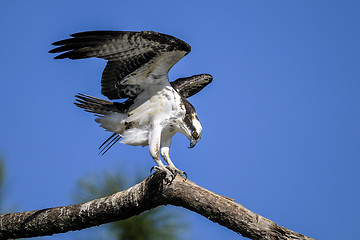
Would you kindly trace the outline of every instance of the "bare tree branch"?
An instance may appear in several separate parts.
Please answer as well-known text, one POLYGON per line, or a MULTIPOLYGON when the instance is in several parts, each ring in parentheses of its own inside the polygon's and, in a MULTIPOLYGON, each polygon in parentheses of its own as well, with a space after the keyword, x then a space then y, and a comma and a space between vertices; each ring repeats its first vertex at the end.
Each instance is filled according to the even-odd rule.
POLYGON ((200 214, 214 222, 218 223, 250 239, 313 239, 279 226, 275 223, 247 209, 240 204, 236 203, 230 199, 212 192, 197 185, 189 180, 184 181, 183 177, 177 176, 170 185, 166 185, 163 180, 164 175, 161 173, 155 173, 136 185, 128 189, 103 198, 97 199, 81 204, 65 206, 33 211, 0 215, 0 239, 13 238, 18 238, 42 236, 82 229, 118 220, 122 220, 141 213, 157 206, 170 204, 183 207, 200 214))

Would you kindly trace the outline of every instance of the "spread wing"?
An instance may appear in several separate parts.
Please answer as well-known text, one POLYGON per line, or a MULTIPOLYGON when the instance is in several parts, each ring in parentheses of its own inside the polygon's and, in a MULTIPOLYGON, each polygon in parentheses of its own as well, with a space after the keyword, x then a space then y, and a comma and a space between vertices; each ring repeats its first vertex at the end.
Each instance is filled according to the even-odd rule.
POLYGON ((190 52, 191 48, 186 42, 166 34, 149 31, 136 32, 122 31, 89 31, 72 34, 70 38, 53 43, 57 48, 50 50, 49 53, 62 53, 54 58, 61 59, 65 58, 74 59, 78 59, 96 57, 108 60, 107 64, 102 75, 101 84, 101 93, 110 99, 135 98, 148 84, 152 84, 167 80, 167 75, 172 66, 176 63, 183 57, 190 52))
POLYGON ((207 74, 199 74, 201 75, 196 75, 189 77, 184 78, 180 78, 172 82, 171 83, 172 87, 176 89, 179 93, 181 95, 186 98, 190 97, 194 95, 200 91, 206 86, 211 83, 213 79, 211 75, 207 74))

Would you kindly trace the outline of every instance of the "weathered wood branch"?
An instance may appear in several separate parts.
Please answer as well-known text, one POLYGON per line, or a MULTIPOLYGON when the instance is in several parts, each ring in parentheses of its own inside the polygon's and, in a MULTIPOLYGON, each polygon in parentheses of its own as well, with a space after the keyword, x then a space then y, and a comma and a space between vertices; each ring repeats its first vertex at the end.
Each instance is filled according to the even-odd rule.
POLYGON ((197 185, 189 180, 184 181, 183 177, 177 176, 170 185, 166 185, 163 180, 164 175, 161 173, 155 173, 136 185, 128 189, 103 198, 97 199, 81 204, 65 206, 33 211, 0 215, 0 239, 32 237, 50 235, 74 230, 78 230, 118 220, 122 220, 141 213, 157 206, 170 204, 183 207, 200 214, 214 222, 218 223, 250 239, 313 239, 279 226, 275 223, 247 209, 240 204, 236 203, 230 199, 212 192, 197 185))

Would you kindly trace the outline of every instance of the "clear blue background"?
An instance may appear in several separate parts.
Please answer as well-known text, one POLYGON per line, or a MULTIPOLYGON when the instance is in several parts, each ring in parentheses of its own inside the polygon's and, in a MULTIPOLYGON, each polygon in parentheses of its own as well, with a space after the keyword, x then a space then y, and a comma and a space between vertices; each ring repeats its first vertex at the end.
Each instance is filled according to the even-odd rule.
MULTIPOLYGON (((360 1, 279 0, 265 1, 242 0, 232 1, 72 1, 30 1, 2 0, 0 4, 0 110, 0 151, 7 162, 8 204, 15 204, 22 211, 73 204, 70 194, 79 178, 91 173, 120 168, 129 170, 138 168, 146 174, 154 164, 146 148, 117 145, 103 157, 98 156, 98 147, 109 135, 93 121, 93 116, 73 106, 74 96, 78 92, 100 97, 100 79, 105 61, 98 59, 78 60, 53 60, 54 55, 48 54, 52 42, 66 38, 72 33, 88 30, 152 30, 170 34, 186 41, 192 46, 192 51, 170 71, 170 79, 210 72, 214 78, 213 83, 190 100, 196 108, 204 129, 202 141, 193 149, 187 149, 188 141, 183 135, 176 135, 172 145, 171 154, 176 165, 187 172, 191 180, 208 189, 235 199, 249 209, 285 227, 312 237, 322 239, 354 239, 358 236, 360 207, 359 183, 360 137, 360 33, 360 1)), ((186 216, 192 227, 188 239, 239 239, 238 235, 190 211, 186 216)), ((59 234, 50 239, 70 239, 72 234, 59 234)))

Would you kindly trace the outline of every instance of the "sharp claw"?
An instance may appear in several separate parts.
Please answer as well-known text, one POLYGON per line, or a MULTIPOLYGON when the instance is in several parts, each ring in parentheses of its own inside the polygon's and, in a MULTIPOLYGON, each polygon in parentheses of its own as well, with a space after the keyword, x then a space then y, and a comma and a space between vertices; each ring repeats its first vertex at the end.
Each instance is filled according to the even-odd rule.
POLYGON ((165 178, 166 184, 169 185, 170 185, 175 178, 175 174, 174 174, 170 172, 170 174, 167 174, 165 178))
POLYGON ((155 172, 162 171, 166 172, 166 175, 164 179, 166 184, 169 185, 170 185, 175 178, 175 174, 170 171, 166 166, 166 168, 162 168, 155 166, 153 166, 150 170, 150 175, 154 169, 155 172))
POLYGON ((170 175, 171 179, 171 181, 167 175, 165 178, 166 185, 170 185, 174 179, 175 178, 174 175, 170 175))
POLYGON ((180 170, 175 167, 166 166, 166 167, 169 171, 173 173, 174 176, 177 174, 181 175, 183 177, 186 179, 187 179, 187 175, 186 172, 180 170))
POLYGON ((174 175, 171 175, 171 180, 169 182, 169 186, 171 184, 175 177, 174 175))

